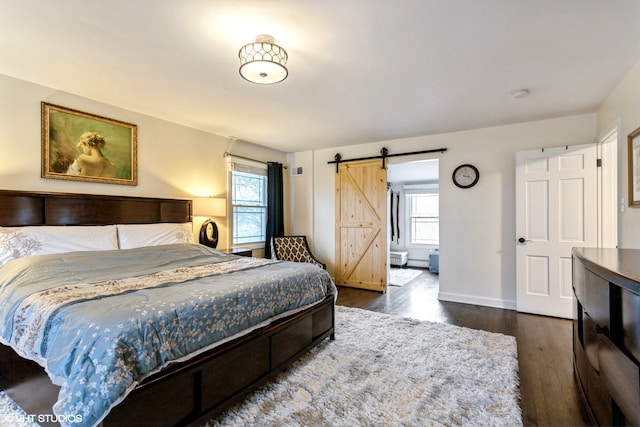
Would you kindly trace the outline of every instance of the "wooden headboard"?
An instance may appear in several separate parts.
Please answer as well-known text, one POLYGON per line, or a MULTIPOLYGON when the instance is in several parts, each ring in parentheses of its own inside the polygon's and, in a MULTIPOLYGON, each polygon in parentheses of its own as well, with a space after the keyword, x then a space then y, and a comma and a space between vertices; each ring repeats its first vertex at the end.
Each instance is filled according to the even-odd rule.
POLYGON ((170 199, 118 196, 78 194, 30 192, 4 190, 0 190, 0 226, 68 225, 140 224, 165 222, 180 223, 192 221, 192 201, 185 199, 170 199))

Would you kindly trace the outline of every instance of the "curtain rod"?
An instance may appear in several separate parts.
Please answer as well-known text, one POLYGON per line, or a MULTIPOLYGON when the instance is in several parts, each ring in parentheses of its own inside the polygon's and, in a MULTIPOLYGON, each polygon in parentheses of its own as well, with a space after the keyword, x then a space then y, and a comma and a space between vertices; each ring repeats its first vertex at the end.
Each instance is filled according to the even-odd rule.
MULTIPOLYGON (((238 155, 233 154, 228 152, 224 152, 223 157, 234 157, 246 160, 264 164, 268 164, 268 162, 263 161, 250 158, 238 155)), ((283 165, 284 170, 289 168, 285 165, 283 165)))
POLYGON ((338 173, 339 163, 343 162, 358 161, 376 159, 382 159, 382 167, 386 169, 386 159, 390 157, 404 156, 421 154, 438 152, 442 153, 448 150, 447 148, 443 148, 410 152, 401 153, 393 154, 389 154, 387 148, 383 147, 380 152, 380 156, 373 156, 350 159, 343 159, 339 153, 336 154, 333 161, 327 161, 328 164, 336 163, 336 173, 338 173))

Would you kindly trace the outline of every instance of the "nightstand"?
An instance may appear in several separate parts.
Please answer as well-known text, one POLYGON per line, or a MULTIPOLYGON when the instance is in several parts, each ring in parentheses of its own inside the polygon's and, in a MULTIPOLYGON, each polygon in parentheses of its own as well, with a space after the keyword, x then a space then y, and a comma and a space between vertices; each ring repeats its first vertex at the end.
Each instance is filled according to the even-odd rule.
POLYGON ((228 248, 224 249, 217 249, 222 252, 235 255, 248 257, 252 257, 252 249, 246 248, 228 248))

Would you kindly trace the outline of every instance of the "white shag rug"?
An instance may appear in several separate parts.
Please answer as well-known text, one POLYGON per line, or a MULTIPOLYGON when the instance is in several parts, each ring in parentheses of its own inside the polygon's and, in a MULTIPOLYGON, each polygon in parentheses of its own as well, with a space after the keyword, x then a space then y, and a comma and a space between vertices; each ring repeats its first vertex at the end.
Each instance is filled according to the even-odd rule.
MULTIPOLYGON (((270 382, 212 422, 207 426, 415 426, 522 426, 519 398, 517 351, 514 337, 444 324, 414 320, 357 309, 338 306, 336 310, 336 340, 324 342, 270 382)), ((16 413, 16 408, 9 407, 6 395, 0 401, 0 420, 6 420, 16 413)))
POLYGON ((452 426, 522 426, 519 396, 517 349, 514 337, 443 324, 421 321, 339 306, 336 313, 336 340, 321 344, 273 381, 221 416, 212 426, 452 426))
POLYGON ((422 273, 422 270, 411 269, 407 268, 391 268, 390 271, 389 281, 389 285, 394 286, 402 286, 408 283, 414 279, 422 273))

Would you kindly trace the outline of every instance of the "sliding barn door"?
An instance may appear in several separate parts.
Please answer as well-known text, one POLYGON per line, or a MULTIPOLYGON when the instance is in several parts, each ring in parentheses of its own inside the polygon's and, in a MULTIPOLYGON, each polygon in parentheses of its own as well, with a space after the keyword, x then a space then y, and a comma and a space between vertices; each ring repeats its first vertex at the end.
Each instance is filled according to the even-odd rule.
POLYGON ((387 288, 387 207, 386 196, 387 170, 383 169, 381 160, 340 163, 336 181, 336 282, 340 285, 385 292, 387 288))

